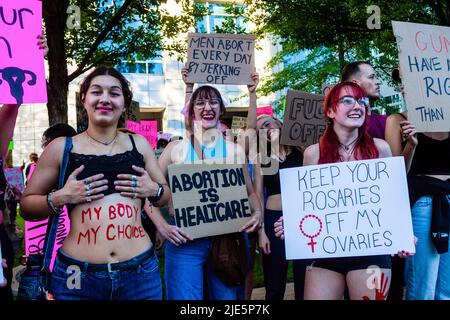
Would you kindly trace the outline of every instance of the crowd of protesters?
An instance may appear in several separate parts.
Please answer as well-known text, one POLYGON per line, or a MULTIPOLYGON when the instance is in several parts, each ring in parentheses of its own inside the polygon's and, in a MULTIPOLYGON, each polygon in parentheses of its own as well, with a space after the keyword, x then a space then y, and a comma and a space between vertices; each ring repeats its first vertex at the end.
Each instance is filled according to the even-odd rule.
MULTIPOLYGON (((251 151, 252 143, 238 137, 235 141, 228 124, 221 119, 225 112, 225 101, 220 91, 213 86, 199 85, 194 91, 194 83, 186 82, 187 68, 182 69, 182 77, 186 85, 185 110, 186 131, 183 137, 161 136, 154 151, 143 136, 117 128, 125 109, 130 107, 132 93, 129 83, 121 73, 111 67, 98 67, 87 75, 80 86, 80 95, 88 120, 87 130, 77 134, 63 125, 51 128, 44 133, 41 157, 31 153, 28 171, 33 167, 33 173, 20 197, 8 186, 3 172, 4 164, 19 109, 19 105, 4 105, 0 110, 0 195, 9 201, 8 206, 13 212, 20 200, 20 213, 25 220, 45 219, 50 215, 58 215, 66 205, 70 219, 70 231, 57 255, 52 274, 50 292, 56 300, 87 299, 116 300, 163 299, 163 282, 167 299, 222 300, 250 299, 253 284, 252 273, 257 249, 262 262, 267 300, 283 300, 286 287, 288 264, 285 253, 283 214, 279 169, 403 155, 408 176, 415 240, 416 254, 401 250, 395 258, 387 255, 293 261, 295 299, 386 299, 390 295, 399 299, 450 299, 450 263, 447 242, 433 239, 429 230, 448 230, 448 225, 435 225, 434 214, 448 215, 450 198, 450 132, 417 134, 414 125, 404 113, 387 116, 372 113, 371 103, 380 97, 380 82, 373 67, 368 62, 352 62, 344 68, 339 82, 327 93, 323 106, 327 127, 319 142, 305 149, 283 145, 272 148, 282 134, 283 122, 270 115, 256 116, 256 91, 259 81, 258 73, 252 73, 253 84, 248 85, 249 105, 246 126, 240 131, 243 135, 250 130, 256 130, 263 143, 273 151, 270 157, 279 163, 277 173, 262 175, 263 167, 251 151), (245 235, 249 271, 242 285, 231 285, 224 282, 208 264, 213 237, 195 238, 175 225, 168 178, 168 166, 197 162, 204 159, 233 159, 243 166, 252 218, 238 231, 245 235), (380 295, 380 289, 367 286, 368 276, 367 267, 378 265, 387 280, 380 295), (63 188, 56 189, 62 156, 67 140, 71 146, 63 188), (112 226, 128 226, 135 231, 130 238, 96 232, 112 226), (68 267, 74 265, 81 269, 81 287, 68 288, 68 267), (116 216, 113 225, 105 208, 128 206, 137 214, 116 216), (160 249, 164 242, 164 280, 160 276, 158 258, 155 249, 160 249), (87 242, 79 240, 92 230, 92 236, 87 242), (216 140, 211 132, 217 130, 221 133, 216 140), (168 214, 161 213, 168 206, 168 214)), ((5 279, 1 279, 0 299, 12 299, 11 289, 13 257, 12 246, 3 226, 4 206, 0 206, 0 235, 5 279)))

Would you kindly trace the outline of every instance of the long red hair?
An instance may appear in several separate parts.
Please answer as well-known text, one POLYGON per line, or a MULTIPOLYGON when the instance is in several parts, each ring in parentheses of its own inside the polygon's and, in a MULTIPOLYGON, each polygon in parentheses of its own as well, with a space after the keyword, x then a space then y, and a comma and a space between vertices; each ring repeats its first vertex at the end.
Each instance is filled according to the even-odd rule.
MULTIPOLYGON (((330 89, 324 100, 324 112, 327 122, 327 127, 319 142, 320 151, 319 164, 342 162, 339 154, 340 142, 333 128, 333 119, 329 118, 328 114, 330 110, 336 111, 339 104, 339 96, 342 89, 344 88, 350 92, 357 100, 366 96, 361 87, 355 83, 346 81, 337 84, 330 89)), ((367 107, 366 110, 364 124, 358 129, 359 138, 355 146, 353 155, 356 160, 362 160, 378 158, 379 157, 379 153, 372 137, 368 133, 369 118, 367 107)))

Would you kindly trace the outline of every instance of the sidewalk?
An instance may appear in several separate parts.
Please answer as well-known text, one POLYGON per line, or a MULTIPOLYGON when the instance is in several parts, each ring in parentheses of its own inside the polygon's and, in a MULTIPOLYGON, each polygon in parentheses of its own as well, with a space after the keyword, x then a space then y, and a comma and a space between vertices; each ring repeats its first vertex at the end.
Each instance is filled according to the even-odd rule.
MULTIPOLYGON (((262 287, 261 288, 257 288, 253 289, 252 293, 251 300, 265 300, 265 289, 266 288, 262 287)), ((284 300, 294 300, 294 284, 295 283, 291 282, 286 284, 286 289, 284 297, 284 300)))

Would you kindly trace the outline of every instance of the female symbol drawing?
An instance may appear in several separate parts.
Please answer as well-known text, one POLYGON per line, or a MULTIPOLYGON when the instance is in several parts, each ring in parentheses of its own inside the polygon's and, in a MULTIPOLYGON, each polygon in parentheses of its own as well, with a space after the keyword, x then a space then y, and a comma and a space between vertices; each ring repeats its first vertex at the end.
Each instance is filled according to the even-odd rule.
MULTIPOLYGON (((0 74, 2 74, 2 79, 8 83, 10 88, 10 92, 12 96, 16 99, 17 104, 23 104, 23 97, 24 93, 23 84, 26 78, 26 74, 30 75, 31 79, 27 83, 28 85, 33 86, 36 84, 36 74, 28 70, 23 70, 19 68, 15 67, 7 67, 0 70, 0 74)), ((0 78, 0 84, 2 84, 2 80, 0 78)))

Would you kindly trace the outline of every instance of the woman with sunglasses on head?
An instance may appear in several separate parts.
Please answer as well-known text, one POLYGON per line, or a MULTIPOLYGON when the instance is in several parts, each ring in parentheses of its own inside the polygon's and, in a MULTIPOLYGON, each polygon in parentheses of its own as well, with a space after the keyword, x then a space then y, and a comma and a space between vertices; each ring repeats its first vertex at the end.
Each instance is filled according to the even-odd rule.
MULTIPOLYGON (((253 190, 246 163, 244 151, 237 145, 224 139, 222 134, 218 131, 219 120, 225 111, 224 103, 220 92, 214 87, 205 85, 193 90, 193 83, 186 83, 187 68, 183 68, 182 75, 186 85, 186 102, 187 110, 186 119, 187 136, 182 140, 170 142, 159 159, 159 164, 164 174, 168 176, 168 166, 172 164, 191 164, 202 159, 218 159, 220 163, 242 164, 244 170, 248 197, 253 216, 245 225, 241 227, 240 232, 252 232, 260 227, 261 217, 261 211, 258 198, 253 190), (193 146, 198 145, 198 149, 193 146)), ((205 237, 193 240, 186 234, 180 238, 175 246, 171 241, 165 245, 165 285, 167 300, 200 300, 204 298, 204 293, 209 300, 236 300, 239 286, 228 285, 218 276, 207 262, 210 253, 212 242, 212 237, 205 237)), ((174 213, 173 206, 169 202, 169 212, 172 217, 174 213)))
MULTIPOLYGON (((384 140, 373 138, 367 133, 368 120, 367 122, 369 102, 362 89, 356 84, 352 82, 343 82, 334 86, 326 96, 324 103, 324 111, 327 121, 327 127, 319 143, 306 148, 304 156, 304 165, 312 165, 390 157, 391 153, 389 146, 384 140)), ((383 300, 387 298, 391 268, 390 255, 377 255, 373 256, 330 258, 317 259, 310 262, 306 272, 305 287, 305 300, 339 300, 343 298, 344 292, 347 286, 350 299, 355 300, 383 300), (367 273, 367 268, 372 265, 378 266, 383 275, 382 279, 381 290, 376 288, 370 289, 367 285, 371 274, 367 273)), ((276 236, 284 237, 281 218, 275 225, 276 236)), ((398 256, 406 257, 411 254, 402 252, 398 256)))
POLYGON ((74 137, 62 189, 56 190, 66 138, 57 138, 46 147, 27 187, 21 202, 22 215, 28 220, 39 219, 60 213, 63 206, 67 206, 70 219, 70 231, 57 255, 51 278, 51 292, 56 300, 92 299, 111 300, 162 299, 162 288, 157 258, 149 237, 143 229, 140 212, 146 199, 156 204, 167 202, 169 191, 165 179, 158 166, 156 158, 150 145, 142 136, 125 134, 117 130, 119 121, 126 108, 130 107, 132 93, 125 78, 114 68, 98 67, 85 78, 80 87, 81 100, 88 117, 88 129, 74 137), (67 285, 75 276, 72 272, 79 272, 74 286, 67 285))

